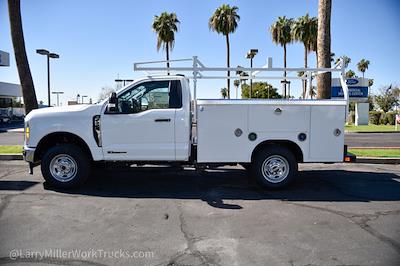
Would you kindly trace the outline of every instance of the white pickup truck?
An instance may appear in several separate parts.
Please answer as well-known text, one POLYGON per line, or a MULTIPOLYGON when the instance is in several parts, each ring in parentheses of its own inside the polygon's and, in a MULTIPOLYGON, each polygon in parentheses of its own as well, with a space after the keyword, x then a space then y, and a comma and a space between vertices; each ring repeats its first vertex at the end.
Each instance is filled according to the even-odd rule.
MULTIPOLYGON (((241 164, 255 177, 262 186, 269 188, 280 188, 287 184, 295 177, 298 170, 298 163, 323 162, 330 163, 344 161, 346 153, 344 145, 344 128, 347 100, 339 100, 205 100, 192 98, 188 79, 181 75, 156 76, 139 79, 117 92, 112 94, 110 98, 98 104, 48 108, 32 111, 25 117, 25 135, 24 152, 25 160, 29 162, 31 171, 34 166, 41 164, 41 169, 44 179, 53 186, 67 188, 82 184, 88 178, 93 162, 123 162, 128 165, 137 164, 170 164, 193 165, 197 167, 212 167, 224 165, 241 164)), ((346 156, 346 162, 354 158, 346 156)))

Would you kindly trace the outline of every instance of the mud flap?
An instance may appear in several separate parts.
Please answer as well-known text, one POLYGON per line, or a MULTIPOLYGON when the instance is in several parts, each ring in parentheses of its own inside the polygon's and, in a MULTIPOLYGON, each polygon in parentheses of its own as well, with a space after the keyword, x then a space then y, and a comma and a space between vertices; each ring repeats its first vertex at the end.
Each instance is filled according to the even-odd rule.
POLYGON ((344 145, 344 155, 343 162, 349 163, 353 163, 356 162, 356 155, 349 152, 348 153, 348 149, 347 145, 344 145))

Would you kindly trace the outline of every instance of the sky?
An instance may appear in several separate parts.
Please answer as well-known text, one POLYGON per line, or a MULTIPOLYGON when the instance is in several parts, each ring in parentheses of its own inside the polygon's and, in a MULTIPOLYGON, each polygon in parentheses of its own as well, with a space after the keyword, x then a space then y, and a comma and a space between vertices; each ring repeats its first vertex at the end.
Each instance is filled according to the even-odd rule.
MULTIPOLYGON (((269 27, 279 16, 297 18, 308 13, 312 16, 317 16, 318 8, 318 0, 248 0, 234 1, 204 0, 200 1, 168 0, 149 0, 145 1, 127 0, 34 0, 21 0, 21 8, 26 48, 38 100, 47 101, 47 79, 46 58, 36 53, 36 49, 43 48, 60 55, 60 59, 51 59, 51 86, 53 91, 64 91, 60 98, 63 105, 69 100, 75 100, 77 94, 86 95, 96 102, 103 86, 116 87, 115 78, 134 79, 144 76, 144 72, 133 72, 133 63, 142 61, 165 60, 165 51, 156 49, 156 34, 150 29, 154 17, 164 11, 176 13, 180 21, 179 30, 176 34, 175 44, 170 59, 189 58, 195 55, 207 66, 226 66, 226 46, 225 37, 209 30, 207 21, 216 8, 225 3, 239 7, 240 20, 236 32, 231 35, 231 66, 249 66, 249 60, 245 58, 246 52, 253 47, 259 50, 252 63, 256 67, 261 67, 266 64, 268 57, 272 57, 274 67, 283 67, 283 48, 272 43, 269 27)), ((371 63, 365 77, 374 79, 373 92, 392 83, 400 84, 400 0, 333 0, 331 27, 332 50, 337 56, 346 55, 352 59, 349 67, 361 76, 357 71, 357 62, 363 58, 368 59, 371 63)), ((19 82, 11 40, 7 4, 7 0, 0 0, 0 50, 10 52, 10 67, 0 67, 0 81, 15 83, 19 82)), ((220 98, 220 89, 226 85, 226 81, 200 80, 198 84, 198 98, 220 98)), ((302 43, 292 43, 287 50, 287 67, 302 67, 304 50, 302 43)), ((301 84, 292 84, 292 93, 296 97, 300 96, 301 84)), ((309 66, 315 66, 315 53, 310 53, 309 58, 309 66)), ((231 95, 236 96, 232 85, 231 85, 231 95)), ((56 102, 56 96, 52 94, 52 103, 56 102)))

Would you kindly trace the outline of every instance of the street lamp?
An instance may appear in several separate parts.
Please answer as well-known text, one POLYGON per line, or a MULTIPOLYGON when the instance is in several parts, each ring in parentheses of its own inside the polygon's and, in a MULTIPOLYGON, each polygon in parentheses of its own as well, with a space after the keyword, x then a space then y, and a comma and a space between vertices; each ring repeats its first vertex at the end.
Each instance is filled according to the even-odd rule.
MULTIPOLYGON (((250 59, 250 68, 254 67, 253 66, 253 60, 254 56, 258 53, 258 49, 251 49, 247 52, 246 57, 248 59, 250 59)), ((252 98, 252 74, 250 71, 250 98, 252 98)))
POLYGON ((64 92, 60 91, 55 91, 57 92, 52 92, 52 94, 56 94, 57 96, 57 106, 59 106, 59 94, 64 94, 64 92))
POLYGON ((84 102, 84 98, 89 97, 86 95, 82 95, 81 97, 81 101, 82 105, 84 102))
POLYGON ((50 58, 59 58, 59 55, 54 53, 52 53, 45 49, 38 49, 35 51, 39 54, 48 56, 47 57, 47 72, 48 82, 47 80, 48 86, 48 106, 50 106, 50 58))

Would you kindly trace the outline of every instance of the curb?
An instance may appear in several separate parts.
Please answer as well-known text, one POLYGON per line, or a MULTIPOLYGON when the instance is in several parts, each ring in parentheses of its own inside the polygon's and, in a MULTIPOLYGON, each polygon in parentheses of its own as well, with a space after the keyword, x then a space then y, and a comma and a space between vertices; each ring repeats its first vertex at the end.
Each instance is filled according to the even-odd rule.
POLYGON ((350 134, 354 133, 359 134, 357 133, 363 134, 378 133, 400 133, 399 129, 398 131, 346 131, 345 129, 345 134, 350 134))
POLYGON ((395 150, 400 149, 400 147, 348 147, 348 149, 361 150, 366 149, 377 150, 375 149, 389 150, 393 150, 393 149, 395 150))
POLYGON ((400 164, 400 158, 388 158, 370 157, 357 157, 355 163, 359 163, 376 164, 400 164))
POLYGON ((23 155, 21 154, 0 154, 0 160, 23 160, 23 155))

